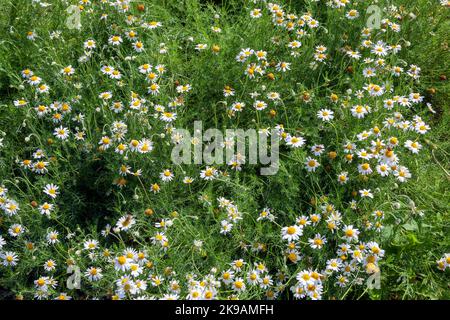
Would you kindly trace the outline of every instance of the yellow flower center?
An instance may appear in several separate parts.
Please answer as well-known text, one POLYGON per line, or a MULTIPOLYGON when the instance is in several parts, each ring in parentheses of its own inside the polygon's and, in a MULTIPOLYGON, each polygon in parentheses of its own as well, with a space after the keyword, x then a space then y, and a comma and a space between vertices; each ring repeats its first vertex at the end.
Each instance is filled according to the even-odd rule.
POLYGON ((121 256, 118 258, 118 262, 120 265, 124 265, 126 262, 126 258, 125 256, 121 256))
POLYGON ((296 228, 292 226, 290 226, 289 228, 288 226, 287 232, 290 236, 291 235, 295 234, 296 230, 296 228))

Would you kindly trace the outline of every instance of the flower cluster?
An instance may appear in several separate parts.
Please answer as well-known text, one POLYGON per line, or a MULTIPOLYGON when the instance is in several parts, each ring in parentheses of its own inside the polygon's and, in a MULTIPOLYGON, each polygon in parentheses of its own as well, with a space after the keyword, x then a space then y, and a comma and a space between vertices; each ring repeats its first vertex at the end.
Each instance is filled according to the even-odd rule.
MULTIPOLYGON (((66 28, 46 34, 38 29, 26 32, 21 39, 36 53, 16 71, 8 104, 14 123, 0 140, 0 152, 10 147, 12 155, 5 158, 12 167, 0 174, 0 277, 11 279, 19 274, 33 274, 7 286, 16 295, 39 299, 190 299, 194 300, 275 298, 316 299, 345 296, 347 291, 364 292, 364 281, 381 271, 386 253, 383 244, 385 226, 393 223, 384 196, 420 174, 413 160, 426 150, 426 135, 431 129, 426 116, 426 98, 416 86, 422 74, 419 66, 403 61, 404 42, 401 25, 404 12, 395 8, 384 12, 380 29, 367 28, 361 18, 368 4, 350 1, 308 1, 308 12, 296 12, 287 5, 261 1, 244 1, 241 34, 237 34, 219 14, 204 13, 209 27, 193 31, 176 23, 177 18, 144 5, 138 6, 130 0, 79 1, 83 27, 71 52, 64 49, 72 35, 66 28), (280 143, 279 173, 268 177, 259 176, 245 153, 237 152, 224 163, 175 164, 170 157, 172 147, 185 139, 179 128, 190 128, 195 119, 216 128, 253 129, 266 136, 276 136, 280 143), (69 266, 81 280, 81 294, 66 284, 69 266)), ((216 150, 234 150, 234 137, 227 137, 216 146, 216 150)), ((448 253, 436 263, 442 271, 450 266, 448 253)), ((189 142, 194 149, 204 143, 194 136, 189 142)), ((43 1, 33 1, 33 10, 42 10, 43 1)))

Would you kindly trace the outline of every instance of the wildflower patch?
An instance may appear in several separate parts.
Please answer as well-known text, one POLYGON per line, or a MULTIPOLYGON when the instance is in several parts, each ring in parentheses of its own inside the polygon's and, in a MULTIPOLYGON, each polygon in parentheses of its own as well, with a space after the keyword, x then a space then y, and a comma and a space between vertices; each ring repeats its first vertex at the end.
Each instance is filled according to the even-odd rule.
MULTIPOLYGON (((402 28, 410 23, 405 7, 390 6, 386 0, 373 5, 364 1, 232 1, 216 4, 198 0, 174 1, 89 0, 53 2, 26 0, 22 8, 9 2, 10 15, 8 31, 1 31, 8 58, 0 57, 0 69, 8 69, 0 100, 0 285, 10 297, 21 299, 181 299, 202 300, 225 299, 339 299, 377 296, 394 278, 385 276, 384 264, 395 264, 387 247, 400 243, 410 250, 418 243, 415 200, 401 193, 405 185, 418 182, 424 176, 417 161, 429 155, 432 106, 420 83, 424 69, 404 56, 415 39, 402 28), (407 244, 394 237, 408 231, 407 244), (402 217, 405 202, 413 210, 402 217)), ((449 253, 435 252, 429 261, 444 273, 450 265, 449 253)), ((176 314, 207 316, 210 307, 183 307, 176 314)), ((443 0, 438 10, 446 10, 449 4, 443 0)), ((263 304, 258 312, 269 311, 263 304)))

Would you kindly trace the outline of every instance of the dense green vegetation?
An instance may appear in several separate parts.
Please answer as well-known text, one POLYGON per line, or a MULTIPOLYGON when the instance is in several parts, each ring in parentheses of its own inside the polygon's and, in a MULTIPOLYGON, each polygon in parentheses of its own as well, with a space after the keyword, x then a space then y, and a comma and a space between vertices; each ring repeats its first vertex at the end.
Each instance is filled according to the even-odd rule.
POLYGON ((370 18, 369 3, 334 1, 278 1, 278 9, 267 1, 121 1, 54 1, 47 7, 43 1, 0 0, 0 261, 0 298, 64 298, 66 294, 74 299, 111 298, 195 298, 197 292, 201 298, 291 299, 307 290, 309 299, 449 299, 449 262, 440 270, 437 262, 450 252, 449 127, 449 6, 433 0, 377 1, 381 25, 363 33, 370 18), (273 130, 281 134, 279 172, 263 177, 257 164, 216 164, 208 180, 208 165, 174 165, 171 159, 177 127, 192 131, 195 120, 202 120, 204 128, 273 130), (66 266, 78 266, 82 274, 81 290, 68 288, 66 266), (380 288, 365 287, 366 279, 380 269, 380 288), (394 168, 386 178, 377 173, 377 165, 386 164, 394 168), (80 29, 70 27, 77 21, 76 11, 66 12, 71 4, 80 9, 80 29), (422 147, 416 155, 404 144, 418 142, 422 147), (284 238, 295 225, 299 238, 284 238), (315 248, 317 233, 327 242, 315 248), (360 234, 347 235, 347 226, 353 226, 360 234), (379 40, 387 55, 374 51, 379 40), (155 79, 141 67, 151 64, 155 79), (394 109, 385 108, 388 99, 396 100, 394 109), (401 167, 412 174, 402 182, 401 167), (236 101, 245 104, 242 111, 233 110, 236 101), (44 191, 58 185, 56 197, 44 191), (420 76, 413 76, 412 65, 420 67, 420 76), (312 171, 309 157, 321 164, 312 171), (374 199, 361 196, 363 190, 370 190, 374 199), (316 281, 300 280, 303 271, 316 281), (93 282, 93 266, 102 277, 93 282), (223 220, 233 225, 231 231, 224 230, 223 220), (357 117, 359 104, 368 114, 357 117), (350 142, 356 144, 350 153, 344 146, 350 142), (58 232, 58 242, 52 242, 52 232, 58 232), (338 263, 337 271, 330 269, 334 259, 338 263), (338 250, 347 242, 351 251, 338 250), (398 75, 393 75, 395 65, 402 68, 398 75), (373 172, 362 172, 366 162, 373 172), (108 72, 105 67, 115 68, 119 74, 108 72), (365 76, 369 67, 376 76, 365 76), (296 146, 293 138, 306 140, 296 146), (422 122, 430 127, 421 133, 422 122), (357 156, 364 149, 370 156, 357 156), (267 104, 258 110, 258 100, 267 104), (373 215, 382 210, 383 219, 373 215), (309 225, 299 222, 304 215, 309 225), (252 284, 252 272, 259 278, 252 284), (370 138, 359 138, 364 131, 370 138), (32 74, 41 79, 33 83, 32 74), (405 96, 407 105, 398 102, 405 96), (359 249, 363 258, 354 256, 359 249))

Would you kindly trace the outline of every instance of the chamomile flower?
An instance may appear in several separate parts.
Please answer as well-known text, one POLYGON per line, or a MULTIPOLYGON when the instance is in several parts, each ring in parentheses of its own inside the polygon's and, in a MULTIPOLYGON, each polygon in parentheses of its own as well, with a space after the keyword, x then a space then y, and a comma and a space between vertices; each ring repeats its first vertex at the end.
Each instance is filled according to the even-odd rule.
POLYGON ((183 183, 186 184, 192 184, 194 180, 192 177, 187 176, 183 178, 183 183))
POLYGON ((304 270, 297 273, 296 278, 297 281, 303 285, 307 285, 312 284, 316 281, 315 280, 312 276, 312 272, 308 270, 304 270))
POLYGON ((2 205, 2 208, 7 216, 12 216, 17 214, 20 208, 19 209, 19 205, 15 200, 9 199, 2 205))
POLYGON ((265 220, 274 221, 275 217, 271 212, 272 211, 268 208, 264 208, 259 214, 257 221, 265 220))
POLYGON ((422 122, 419 122, 415 124, 414 128, 416 132, 420 134, 424 134, 428 132, 430 130, 430 126, 422 122))
POLYGON ((256 100, 253 105, 254 108, 259 111, 264 110, 266 107, 267 109, 267 103, 263 101, 259 100, 256 100))
POLYGON ((174 175, 169 169, 165 169, 166 170, 162 170, 164 171, 160 173, 160 177, 163 182, 168 182, 173 180, 174 176, 174 175))
POLYGON ((357 105, 351 108, 352 117, 353 116, 359 119, 364 118, 369 112, 369 110, 367 106, 359 105, 357 105))
POLYGON ((56 262, 54 260, 50 259, 51 260, 47 260, 44 264, 44 266, 43 266, 46 271, 50 272, 55 270, 57 265, 56 266, 56 262))
POLYGON ((118 221, 116 225, 117 228, 122 231, 126 231, 130 229, 136 222, 132 215, 125 215, 127 216, 122 216, 118 221))
POLYGON ((43 192, 52 198, 56 198, 59 194, 59 188, 58 186, 51 183, 44 186, 43 192))
POLYGON ((402 182, 406 182, 407 179, 411 178, 411 173, 410 173, 408 168, 404 166, 400 166, 397 168, 398 169, 393 171, 394 175, 397 179, 398 181, 402 182))
POLYGON ((181 85, 177 86, 176 91, 179 93, 185 93, 189 92, 192 88, 193 87, 189 84, 184 84, 186 85, 181 85))
POLYGON ((18 261, 18 257, 16 253, 14 252, 8 251, 4 251, 6 252, 0 252, 0 259, 1 263, 3 266, 8 267, 16 266, 18 261))
POLYGON ((28 83, 31 85, 36 86, 40 84, 42 80, 43 79, 35 75, 32 75, 32 76, 28 78, 28 83))
POLYGON ((294 49, 300 48, 302 44, 300 41, 296 40, 289 42, 288 45, 289 48, 294 49))
POLYGON ((302 228, 303 228, 311 224, 311 222, 309 218, 310 217, 308 217, 304 215, 301 216, 296 219, 296 224, 300 226, 302 228))
POLYGON ((83 245, 84 249, 92 251, 98 248, 98 241, 94 239, 92 241, 92 239, 90 240, 86 240, 83 245))
POLYGON ((70 132, 68 128, 61 126, 56 128, 55 128, 53 133, 56 138, 63 140, 67 140, 68 137, 70 132))
POLYGON ((316 249, 321 249, 327 242, 326 238, 323 236, 319 234, 317 234, 312 238, 308 239, 308 241, 310 245, 311 248, 316 249))
POLYGON ((342 266, 342 262, 337 259, 331 259, 327 261, 327 270, 335 271, 339 271, 342 266))
POLYGON ((107 136, 103 136, 98 143, 100 149, 103 150, 107 150, 112 144, 112 139, 107 136))
POLYGON ((48 243, 50 244, 54 244, 58 242, 59 242, 59 233, 56 231, 49 231, 47 234, 46 238, 48 243))
POLYGON ((195 50, 201 51, 207 49, 208 45, 206 44, 198 44, 195 46, 195 50))
POLYGON ((151 140, 144 138, 141 140, 140 140, 136 148, 139 153, 144 154, 151 152, 153 149, 153 143, 151 140))
POLYGON ((266 275, 262 277, 261 277, 259 281, 260 285, 260 286, 262 289, 266 289, 272 286, 273 285, 273 281, 270 275, 266 275))
POLYGON ((127 258, 128 257, 122 255, 114 259, 114 266, 115 270, 124 272, 130 269, 130 264, 131 260, 127 258))
MULTIPOLYGON (((101 69, 100 69, 103 74, 110 76, 114 72, 115 68, 111 66, 107 65, 106 66, 102 66, 101 69)), ((104 99, 103 98, 110 92, 105 92, 100 95, 100 98, 104 99)))
POLYGON ((379 163, 376 167, 377 173, 384 177, 388 176, 391 170, 390 166, 385 163, 379 163))
POLYGON ((48 85, 44 84, 40 84, 37 88, 37 92, 42 94, 44 93, 48 93, 50 89, 50 87, 48 85))
POLYGON ((242 111, 244 108, 245 107, 245 103, 239 102, 234 102, 231 106, 231 110, 235 112, 242 112, 242 111))
POLYGON ((91 50, 96 48, 96 41, 92 39, 89 39, 85 41, 83 45, 85 49, 91 50))
POLYGON ((272 92, 274 91, 267 93, 267 97, 269 100, 276 101, 281 99, 280 94, 277 92, 272 92))
POLYGON ((284 61, 280 62, 276 65, 276 70, 278 71, 285 72, 289 70, 290 70, 290 66, 291 64, 287 62, 282 62, 284 61))
POLYGON ((165 73, 167 70, 166 71, 166 66, 162 64, 159 64, 155 66, 155 70, 161 75, 165 73))
POLYGON ((123 41, 123 40, 120 36, 116 35, 111 36, 108 40, 108 43, 114 46, 116 46, 120 45, 123 41))
POLYGON ((305 167, 308 172, 315 172, 316 170, 320 165, 320 164, 316 159, 309 157, 307 157, 305 161, 305 167))
POLYGON ((155 183, 150 186, 150 190, 155 194, 159 192, 160 192, 161 188, 160 187, 157 183, 155 183))
POLYGON ((366 162, 359 165, 358 166, 358 170, 360 174, 364 175, 368 175, 372 173, 373 172, 372 168, 371 168, 369 163, 366 162))
POLYGON ((244 280, 241 278, 237 278, 233 281, 231 286, 234 291, 238 292, 242 292, 246 290, 246 286, 244 280))
POLYGON ((228 234, 231 230, 233 228, 233 224, 229 222, 226 220, 222 220, 221 222, 221 226, 220 233, 223 234, 228 234))
POLYGON ((387 55, 388 53, 389 48, 386 46, 384 42, 380 41, 378 41, 375 45, 374 43, 372 50, 370 51, 378 56, 382 56, 383 57, 387 55))
POLYGON ((140 73, 145 74, 147 74, 151 72, 153 68, 153 66, 147 63, 146 63, 142 65, 140 65, 138 69, 140 73))
POLYGON ((51 213, 55 205, 45 202, 43 204, 39 206, 39 212, 43 215, 50 216, 51 213))
POLYGON ((162 121, 166 122, 170 122, 169 123, 177 119, 177 114, 172 112, 162 112, 160 117, 162 121))
POLYGON ((206 169, 202 170, 200 173, 200 178, 201 178, 205 180, 212 180, 216 178, 218 173, 217 169, 216 169, 213 167, 211 167, 207 166, 206 169))
POLYGON ((221 280, 224 284, 228 285, 228 284, 232 283, 235 276, 235 274, 233 270, 229 269, 227 270, 222 272, 221 276, 221 280))
POLYGON ((298 239, 302 234, 302 229, 297 225, 291 225, 293 226, 283 227, 282 230, 282 238, 290 242, 298 240, 298 239))
POLYGON ((318 111, 317 116, 320 119, 324 121, 329 121, 333 119, 334 117, 334 112, 328 109, 322 109, 318 111))
POLYGON ((359 17, 359 12, 357 11, 358 10, 353 9, 349 10, 346 14, 347 19, 351 20, 355 19, 359 17))
POLYGON ((120 80, 122 77, 122 75, 120 71, 116 69, 114 70, 113 70, 109 76, 112 79, 120 80))
POLYGON ((152 83, 148 88, 148 93, 150 93, 152 95, 157 95, 159 94, 159 90, 160 86, 156 83, 152 83))
POLYGON ((359 190, 359 193, 362 198, 366 197, 371 198, 375 197, 374 196, 370 189, 361 189, 363 190, 359 190))
POLYGON ((302 147, 305 143, 306 142, 304 138, 300 136, 299 137, 295 136, 288 136, 286 139, 286 144, 291 147, 295 148, 302 147))
POLYGON ((68 66, 67 66, 62 69, 61 69, 60 73, 64 75, 69 76, 73 75, 75 73, 75 69, 70 65, 68 66))
POLYGON ((34 75, 33 71, 31 71, 31 70, 27 68, 27 69, 22 70, 21 74, 23 78, 27 79, 28 78, 34 75))
POLYGON ((338 174, 337 179, 338 183, 342 185, 347 183, 349 178, 348 177, 348 172, 340 172, 342 173, 338 174))
POLYGON ((350 50, 346 52, 347 55, 352 58, 358 60, 362 57, 361 56, 360 52, 351 50, 350 50))
POLYGON ((59 294, 55 299, 56 300, 71 300, 72 298, 73 297, 66 295, 68 294, 63 292, 59 294))
POLYGON ((135 263, 130 263, 129 268, 129 270, 131 274, 133 277, 137 277, 142 274, 143 270, 143 269, 139 264, 135 263))
POLYGON ((405 143, 405 147, 413 153, 417 155, 422 147, 422 146, 419 142, 415 141, 407 140, 405 143))
POLYGON ((246 279, 249 285, 255 285, 259 283, 260 279, 260 273, 256 270, 250 270, 252 271, 248 272, 246 279))
POLYGON ((256 8, 250 11, 250 17, 253 18, 260 18, 262 15, 262 10, 258 8, 256 8))
POLYGON ((349 226, 344 226, 343 229, 344 236, 343 236, 345 240, 350 242, 353 241, 358 241, 359 230, 353 227, 353 225, 347 225, 349 226))

